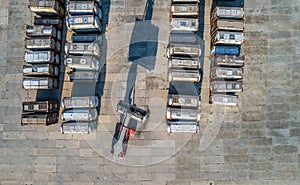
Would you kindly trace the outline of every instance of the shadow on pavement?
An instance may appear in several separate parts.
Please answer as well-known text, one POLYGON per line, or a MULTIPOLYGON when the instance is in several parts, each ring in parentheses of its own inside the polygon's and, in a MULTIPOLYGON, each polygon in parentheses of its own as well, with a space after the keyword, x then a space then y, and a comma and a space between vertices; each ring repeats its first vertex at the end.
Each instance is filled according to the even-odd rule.
POLYGON ((150 71, 154 70, 155 66, 157 50, 158 46, 158 38, 159 28, 151 23, 153 11, 154 0, 147 0, 143 16, 141 19, 137 18, 136 19, 131 37, 128 56, 128 61, 132 63, 129 70, 127 79, 126 90, 124 101, 129 103, 133 103, 131 97, 132 91, 133 91, 137 75, 137 70, 139 65, 150 71))

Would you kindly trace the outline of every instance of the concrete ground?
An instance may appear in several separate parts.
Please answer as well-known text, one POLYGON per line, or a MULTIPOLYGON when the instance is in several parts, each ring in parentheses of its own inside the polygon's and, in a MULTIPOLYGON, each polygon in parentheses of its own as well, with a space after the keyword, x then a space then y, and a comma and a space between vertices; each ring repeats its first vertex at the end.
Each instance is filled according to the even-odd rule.
MULTIPOLYGON (((90 135, 63 134, 59 133, 59 124, 48 126, 20 126, 21 102, 36 98, 36 92, 22 90, 22 68, 24 57, 24 39, 25 35, 24 24, 30 24, 32 15, 27 6, 30 1, 2 0, 0 11, 0 105, 0 185, 29 184, 40 185, 44 184, 89 185, 116 185, 120 184, 143 185, 238 185, 242 184, 251 185, 263 184, 268 185, 286 184, 295 185, 300 184, 299 168, 300 156, 300 86, 299 77, 300 41, 299 0, 261 0, 245 1, 245 42, 242 48, 246 58, 244 69, 244 91, 239 94, 239 105, 235 107, 208 105, 209 81, 209 45, 205 44, 204 71, 202 88, 201 123, 201 132, 197 134, 167 134, 164 116, 167 94, 167 61, 165 54, 169 33, 169 14, 170 0, 155 0, 151 23, 135 23, 137 17, 142 18, 146 0, 113 0, 104 2, 105 13, 109 13, 105 35, 102 60, 107 61, 99 84, 104 86, 103 91, 96 89, 96 93, 101 94, 101 103, 98 130, 90 135), (133 81, 136 81, 135 86, 136 91, 135 104, 145 108, 147 104, 152 114, 147 123, 139 126, 136 136, 129 144, 126 158, 116 163, 111 161, 110 147, 115 124, 120 117, 114 110, 116 103, 127 94, 133 81), (132 48, 129 44, 145 39, 156 40, 157 44, 147 49, 147 53, 155 53, 157 57, 141 57, 133 62, 127 60, 132 48), (140 31, 144 34, 131 34, 140 31)), ((212 2, 205 0, 204 5, 204 41, 209 43, 209 14, 212 2)), ((66 85, 62 89, 72 91, 72 85, 66 85)), ((51 96, 57 96, 60 92, 50 91, 51 96)))

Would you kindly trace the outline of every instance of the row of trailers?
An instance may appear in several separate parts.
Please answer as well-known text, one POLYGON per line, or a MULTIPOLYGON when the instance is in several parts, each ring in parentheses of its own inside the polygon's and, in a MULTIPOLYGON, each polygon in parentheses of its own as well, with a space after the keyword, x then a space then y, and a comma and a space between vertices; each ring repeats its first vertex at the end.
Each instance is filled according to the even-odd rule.
MULTIPOLYGON (((67 38, 70 38, 65 45, 65 51, 64 62, 66 69, 66 73, 67 79, 73 83, 93 83, 98 82, 101 68, 100 58, 101 54, 101 42, 100 35, 102 31, 102 0, 96 0, 86 1, 78 0, 69 0, 66 4, 67 13, 66 14, 66 25, 68 29, 67 38)), ((91 96, 83 97, 65 97, 62 102, 63 111, 62 112, 62 116, 61 133, 88 133, 92 132, 97 121, 98 115, 97 107, 99 106, 99 98, 90 93, 91 96)))
POLYGON ((64 63, 66 67, 67 75, 69 81, 90 81, 97 82, 99 79, 99 72, 101 67, 100 63, 101 49, 101 42, 100 35, 102 31, 102 9, 101 11, 102 4, 102 0, 83 1, 73 0, 69 0, 66 4, 67 13, 66 18, 66 24, 68 29, 67 36, 68 38, 72 38, 65 44, 65 52, 64 63))
POLYGON ((238 106, 238 98, 236 93, 241 92, 243 88, 243 81, 242 83, 243 73, 244 57, 240 56, 240 52, 241 46, 244 41, 244 36, 243 32, 244 28, 244 12, 243 7, 236 7, 216 6, 211 13, 211 55, 210 92, 210 102, 213 104, 217 104, 234 106, 238 106))
MULTIPOLYGON (((95 122, 97 118, 98 114, 97 109, 96 109, 99 105, 99 98, 96 96, 86 96, 84 97, 67 97, 62 100, 62 106, 64 110, 62 114, 62 120, 67 122, 61 123, 61 133, 89 133, 93 131, 95 126, 95 122)), ((58 119, 58 112, 59 106, 58 101, 54 100, 48 101, 41 101, 27 102, 23 102, 22 107, 23 112, 22 119, 22 125, 36 124, 47 125, 57 123, 58 119)))
MULTIPOLYGON (((48 91, 59 88, 60 65, 61 61, 61 52, 63 32, 63 17, 65 12, 63 0, 57 1, 36 0, 31 2, 29 9, 35 13, 32 25, 26 25, 25 52, 25 56, 23 68, 23 76, 22 85, 25 90, 46 90, 48 91)), ((33 125, 37 124, 50 125, 58 122, 58 113, 59 105, 57 99, 51 100, 45 94, 44 101, 29 101, 22 103, 22 112, 21 125, 33 125)))
POLYGON ((179 84, 174 91, 169 91, 166 114, 167 122, 167 130, 169 133, 174 132, 198 132, 200 128, 200 112, 199 108, 200 104, 200 98, 199 94, 192 90, 190 91, 186 91, 187 87, 196 88, 196 83, 200 83, 201 79, 201 72, 200 74, 201 64, 200 60, 201 50, 200 40, 196 33, 199 29, 199 0, 172 0, 170 15, 171 31, 169 39, 169 44, 167 48, 167 56, 169 63, 168 76, 168 80, 170 83, 170 90, 174 83, 179 84), (182 88, 186 90, 180 90, 179 88, 182 88))
MULTIPOLYGON (((75 80, 83 82, 98 81, 99 77, 101 49, 98 41, 99 35, 102 30, 102 22, 101 24, 102 12, 101 10, 102 0, 87 1, 41 0, 37 0, 28 8, 33 12, 37 14, 34 18, 34 26, 27 26, 26 35, 26 46, 25 59, 23 85, 24 89, 53 89, 58 88, 59 66, 62 60, 64 61, 66 76, 65 80, 73 82, 75 80), (62 34, 67 37, 71 34, 72 43, 66 43, 63 50, 61 47, 62 34), (64 22, 66 23, 68 30, 63 32, 64 22)), ((62 116, 61 133, 67 133, 72 132, 89 133, 93 130, 96 119, 98 115, 96 108, 99 102, 99 98, 91 95, 86 97, 65 97, 61 102, 69 102, 70 106, 65 106, 66 103, 62 103, 63 110, 62 116)), ((33 124, 43 124, 48 125, 58 122, 58 110, 59 104, 58 100, 50 101, 23 102, 22 125, 33 124)))

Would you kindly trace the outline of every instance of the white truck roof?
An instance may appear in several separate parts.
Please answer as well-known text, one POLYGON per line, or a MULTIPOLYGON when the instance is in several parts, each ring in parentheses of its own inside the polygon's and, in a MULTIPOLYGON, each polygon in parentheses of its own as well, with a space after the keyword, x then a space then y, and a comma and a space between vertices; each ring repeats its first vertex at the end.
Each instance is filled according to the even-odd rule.
POLYGON ((216 6, 212 12, 211 15, 211 19, 212 23, 216 18, 231 18, 240 19, 244 18, 244 9, 240 7, 224 7, 216 6))
POLYGON ((200 104, 201 103, 200 98, 199 96, 184 95, 174 94, 169 94, 168 99, 168 105, 171 106, 189 107, 198 107, 200 104))
POLYGON ((58 86, 58 80, 56 78, 44 77, 33 77, 29 78, 23 78, 23 88, 28 89, 48 89, 57 88, 58 86))
POLYGON ((210 84, 210 88, 211 92, 220 92, 224 93, 235 92, 241 92, 243 88, 242 89, 243 83, 240 81, 212 81, 210 84))
POLYGON ((62 101, 62 105, 65 109, 78 108, 93 108, 99 106, 99 98, 96 96, 86 96, 82 97, 65 97, 62 101))
POLYGON ((26 51, 25 54, 25 62, 32 64, 47 63, 53 63, 58 64, 60 63, 60 59, 59 55, 55 53, 52 51, 26 51))
POLYGON ((65 46, 65 51, 67 55, 89 55, 100 56, 101 54, 101 50, 99 44, 95 42, 91 43, 66 43, 65 46))
POLYGON ((198 18, 172 18, 171 21, 171 27, 172 31, 191 31, 195 32, 199 30, 199 22, 198 18))
POLYGON ((61 132, 62 134, 69 133, 87 133, 87 134, 91 133, 94 129, 94 122, 78 122, 73 121, 69 122, 65 122, 61 124, 61 132))
POLYGON ((65 65, 71 68, 73 68, 81 70, 99 70, 100 66, 100 62, 98 58, 91 56, 77 56, 72 55, 68 56, 65 56, 65 65))
POLYGON ((239 32, 221 31, 216 31, 212 36, 211 40, 213 45, 218 44, 238 45, 241 45, 244 41, 244 36, 243 32, 239 32))
POLYGON ((188 70, 174 69, 170 69, 168 75, 169 81, 174 81, 191 82, 199 82, 201 80, 201 76, 199 70, 188 70))
POLYGON ((167 132, 171 133, 174 132, 191 132, 195 133, 199 132, 200 128, 200 126, 198 122, 192 121, 173 121, 167 120, 167 132))
POLYGON ((231 67, 229 66, 242 67, 244 64, 244 57, 237 56, 233 55, 215 55, 211 60, 213 68, 215 66, 227 66, 231 67))
POLYGON ((241 79, 243 76, 243 70, 241 68, 237 68, 221 67, 212 67, 211 70, 211 76, 212 80, 214 78, 233 79, 241 79))
POLYGON ((169 60, 169 67, 176 68, 184 68, 195 69, 199 69, 201 68, 201 64, 200 60, 190 58, 180 57, 171 57, 169 60))
POLYGON ((199 12, 199 8, 197 3, 193 3, 195 4, 173 4, 171 7, 171 11, 172 15, 177 16, 198 16, 199 12))
POLYGON ((62 119, 68 121, 92 121, 96 119, 98 115, 97 110, 95 109, 67 109, 69 110, 64 110, 62 114, 62 119))
POLYGON ((212 94, 210 97, 210 102, 213 104, 223 105, 236 106, 238 105, 238 100, 237 96, 233 95, 221 94, 212 94))
POLYGON ((200 120, 200 110, 196 109, 184 108, 178 108, 168 107, 167 110, 167 119, 170 120, 186 120, 195 121, 199 122, 200 120))

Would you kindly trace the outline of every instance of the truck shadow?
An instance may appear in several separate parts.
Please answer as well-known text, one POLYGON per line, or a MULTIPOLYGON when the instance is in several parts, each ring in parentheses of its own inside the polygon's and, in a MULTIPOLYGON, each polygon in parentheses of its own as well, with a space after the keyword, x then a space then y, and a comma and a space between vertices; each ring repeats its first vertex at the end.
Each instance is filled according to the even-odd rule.
POLYGON ((159 28, 151 23, 153 11, 154 0, 147 0, 143 16, 142 19, 136 18, 131 37, 129 48, 128 57, 128 61, 132 63, 129 70, 127 78, 126 91, 124 101, 130 103, 134 103, 131 95, 135 93, 133 91, 137 76, 138 70, 138 66, 141 66, 147 70, 150 71, 154 70, 156 61, 156 57, 158 45, 158 38, 159 28))

